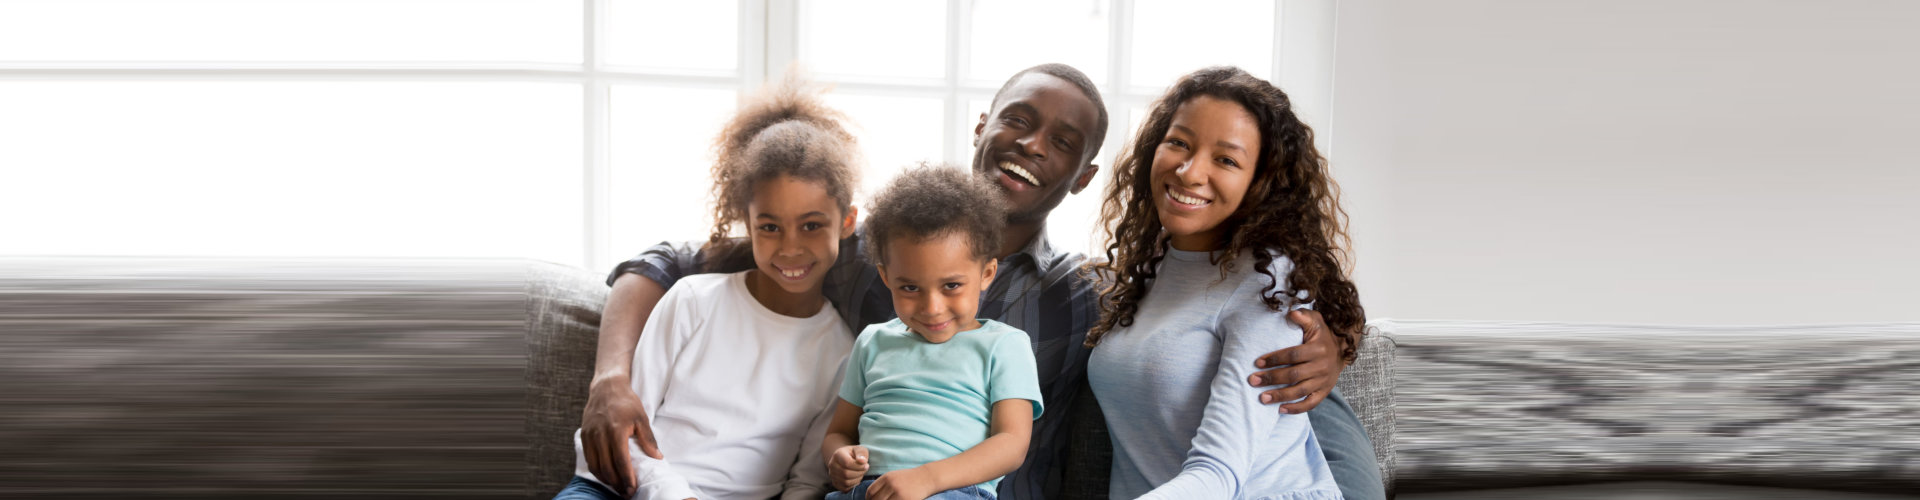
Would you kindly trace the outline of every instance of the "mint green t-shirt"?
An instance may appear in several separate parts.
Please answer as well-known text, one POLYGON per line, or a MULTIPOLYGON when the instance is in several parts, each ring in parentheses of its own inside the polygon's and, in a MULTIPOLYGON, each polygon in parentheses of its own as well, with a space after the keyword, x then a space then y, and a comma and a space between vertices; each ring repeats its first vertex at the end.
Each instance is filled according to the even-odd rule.
MULTIPOLYGON (((1027 333, 999 322, 982 319, 980 328, 959 333, 943 344, 930 343, 897 320, 871 325, 854 341, 839 396, 864 410, 859 422, 859 443, 869 449, 869 476, 916 467, 956 455, 984 441, 988 434, 992 403, 1008 399, 1026 399, 1032 403, 1034 419, 1040 417, 1043 407, 1030 340, 1027 333)), ((989 491, 995 491, 1000 478, 978 484, 989 491)))

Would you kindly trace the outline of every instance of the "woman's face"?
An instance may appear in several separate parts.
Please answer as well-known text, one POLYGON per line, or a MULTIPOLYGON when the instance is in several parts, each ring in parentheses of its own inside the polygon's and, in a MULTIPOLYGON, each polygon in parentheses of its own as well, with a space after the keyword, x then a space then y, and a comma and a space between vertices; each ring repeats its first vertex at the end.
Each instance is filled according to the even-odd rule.
POLYGON ((1237 103, 1209 96, 1199 96, 1182 103, 1175 112, 1169 129, 1157 146, 1149 174, 1152 195, 1161 223, 1171 235, 1173 248, 1190 251, 1209 251, 1220 247, 1224 221, 1239 207, 1254 176, 1261 140, 1257 120, 1237 103))

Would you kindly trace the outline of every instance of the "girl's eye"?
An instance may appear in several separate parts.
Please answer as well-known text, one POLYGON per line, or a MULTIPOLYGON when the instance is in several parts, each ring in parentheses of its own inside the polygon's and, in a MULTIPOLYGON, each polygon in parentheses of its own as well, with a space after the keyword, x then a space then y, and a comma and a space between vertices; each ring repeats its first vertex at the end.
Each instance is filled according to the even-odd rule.
POLYGON ((780 229, 777 225, 773 224, 765 224, 758 226, 758 230, 766 232, 776 232, 780 229))
POLYGON ((814 231, 823 228, 825 225, 817 222, 810 222, 802 225, 801 228, 806 231, 814 231))

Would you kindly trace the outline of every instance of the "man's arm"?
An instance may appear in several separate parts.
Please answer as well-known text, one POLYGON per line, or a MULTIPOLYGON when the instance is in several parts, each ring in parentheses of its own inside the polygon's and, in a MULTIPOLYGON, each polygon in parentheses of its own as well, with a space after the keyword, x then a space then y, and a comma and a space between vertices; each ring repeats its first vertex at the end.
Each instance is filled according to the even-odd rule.
POLYGON ((616 279, 603 313, 597 351, 595 369, 581 423, 581 437, 583 453, 594 476, 623 495, 634 494, 636 474, 627 452, 628 438, 636 442, 643 453, 656 459, 664 458, 658 449, 642 402, 632 390, 631 373, 633 356, 641 331, 666 289, 651 279, 635 274, 627 274, 616 279))
MULTIPOLYGON (((1320 313, 1312 310, 1293 310, 1286 317, 1304 331, 1304 339, 1300 345, 1279 350, 1261 356, 1255 360, 1255 368, 1264 369, 1248 379, 1253 387, 1276 387, 1260 394, 1260 402, 1296 401, 1280 406, 1280 411, 1291 414, 1305 413, 1319 404, 1336 386, 1341 372, 1346 366, 1341 357, 1346 345, 1328 329, 1320 313)), ((1352 342, 1360 342, 1357 333, 1352 342)))

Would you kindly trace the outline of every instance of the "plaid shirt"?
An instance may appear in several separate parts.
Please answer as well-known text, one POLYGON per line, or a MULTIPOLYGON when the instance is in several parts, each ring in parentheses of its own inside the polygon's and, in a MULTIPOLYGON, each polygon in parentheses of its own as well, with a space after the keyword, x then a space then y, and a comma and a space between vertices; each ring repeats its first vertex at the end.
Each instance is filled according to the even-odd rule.
MULTIPOLYGON (((1066 418, 1084 383, 1090 350, 1083 345, 1087 331, 1099 317, 1099 286, 1080 268, 1087 258, 1083 254, 1055 252, 1043 232, 1020 251, 999 259, 998 275, 983 295, 978 315, 1019 328, 1031 337, 1046 410, 1035 423, 1026 461, 999 484, 999 498, 1024 500, 1059 497, 1068 438, 1066 418)), ((838 259, 825 278, 823 289, 853 333, 863 331, 866 325, 888 321, 895 317, 891 296, 859 243, 865 228, 842 241, 838 259)), ((754 267, 749 246, 739 245, 722 255, 706 255, 697 243, 672 244, 664 242, 617 266, 607 280, 609 284, 626 272, 643 275, 669 289, 680 277, 701 272, 736 272, 754 267)))

